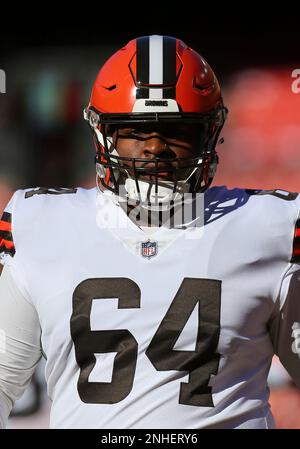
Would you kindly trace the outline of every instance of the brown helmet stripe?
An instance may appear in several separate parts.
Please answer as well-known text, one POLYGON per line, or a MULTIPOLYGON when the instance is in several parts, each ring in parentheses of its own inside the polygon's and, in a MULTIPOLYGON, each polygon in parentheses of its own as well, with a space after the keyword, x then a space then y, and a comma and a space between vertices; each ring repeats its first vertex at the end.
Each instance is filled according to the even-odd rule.
POLYGON ((161 99, 165 98, 176 99, 176 39, 168 36, 164 36, 152 35, 154 36, 137 38, 136 47, 136 81, 137 87, 136 96, 137 100, 142 98, 161 99))
POLYGON ((149 86, 148 88, 149 82, 149 37, 145 37, 137 38, 136 47, 136 85, 137 83, 136 99, 149 98, 149 86))
POLYGON ((173 87, 163 88, 163 98, 167 98, 176 99, 176 87, 175 89, 176 83, 176 39, 168 36, 164 36, 163 39, 163 84, 171 86, 173 87))

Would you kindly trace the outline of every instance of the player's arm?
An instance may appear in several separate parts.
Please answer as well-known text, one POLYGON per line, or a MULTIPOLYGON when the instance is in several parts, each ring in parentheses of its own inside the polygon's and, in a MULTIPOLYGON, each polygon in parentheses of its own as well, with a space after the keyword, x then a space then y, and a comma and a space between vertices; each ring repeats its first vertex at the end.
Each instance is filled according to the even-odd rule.
POLYGON ((20 397, 28 385, 37 364, 41 356, 41 343, 40 345, 41 334, 39 321, 37 313, 35 309, 23 296, 17 286, 12 275, 10 267, 6 265, 3 268, 0 263, 0 269, 2 272, 0 278, 0 429, 6 426, 7 419, 15 400, 20 397))
POLYGON ((293 264, 284 276, 278 301, 275 307, 272 319, 270 321, 269 328, 274 350, 283 365, 289 373, 296 385, 300 388, 300 265, 293 264))

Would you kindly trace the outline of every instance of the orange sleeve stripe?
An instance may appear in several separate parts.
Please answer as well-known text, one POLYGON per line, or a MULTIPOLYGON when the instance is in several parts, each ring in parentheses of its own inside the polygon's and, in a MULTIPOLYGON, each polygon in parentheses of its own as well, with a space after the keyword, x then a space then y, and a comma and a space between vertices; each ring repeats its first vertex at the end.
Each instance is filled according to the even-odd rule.
POLYGON ((294 237, 300 237, 300 228, 296 228, 295 231, 294 237))
POLYGON ((14 243, 10 241, 3 239, 1 240, 0 241, 0 248, 3 244, 7 249, 11 249, 14 248, 14 243))
POLYGON ((1 220, 0 221, 0 230, 5 231, 11 232, 11 223, 1 220))

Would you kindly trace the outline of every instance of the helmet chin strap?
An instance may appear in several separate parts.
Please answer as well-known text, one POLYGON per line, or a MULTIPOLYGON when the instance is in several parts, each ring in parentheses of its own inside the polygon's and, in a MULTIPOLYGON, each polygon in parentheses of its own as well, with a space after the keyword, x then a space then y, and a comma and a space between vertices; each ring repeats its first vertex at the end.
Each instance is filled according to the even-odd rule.
POLYGON ((169 207, 171 202, 174 204, 182 201, 184 193, 189 193, 189 183, 185 181, 178 181, 176 191, 173 191, 174 187, 173 182, 161 181, 157 184, 157 191, 155 184, 140 180, 136 181, 128 177, 125 182, 125 188, 127 197, 135 202, 140 202, 141 206, 147 209, 156 210, 163 210, 169 207), (137 181, 139 188, 139 193, 137 187, 137 181))

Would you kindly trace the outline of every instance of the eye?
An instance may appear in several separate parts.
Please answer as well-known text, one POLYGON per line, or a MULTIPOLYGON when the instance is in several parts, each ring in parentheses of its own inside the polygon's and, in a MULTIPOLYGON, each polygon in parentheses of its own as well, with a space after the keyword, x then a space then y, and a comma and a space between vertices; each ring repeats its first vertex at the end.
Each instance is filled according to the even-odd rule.
POLYGON ((128 127, 123 126, 125 127, 120 127, 118 130, 123 133, 130 134, 130 133, 138 131, 138 127, 136 126, 126 126, 128 127))
POLYGON ((131 134, 137 131, 136 130, 135 128, 123 128, 125 129, 121 129, 120 128, 119 133, 126 134, 131 134))
POLYGON ((151 131, 146 127, 148 126, 141 126, 137 125, 139 126, 135 126, 129 127, 119 128, 118 133, 119 137, 126 137, 131 138, 144 136, 150 133, 151 131))

